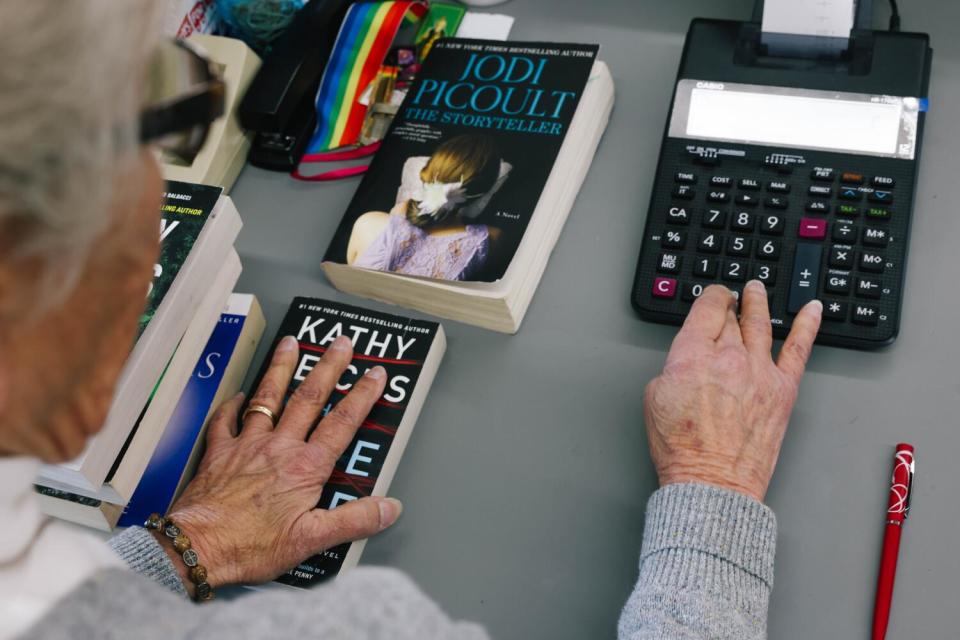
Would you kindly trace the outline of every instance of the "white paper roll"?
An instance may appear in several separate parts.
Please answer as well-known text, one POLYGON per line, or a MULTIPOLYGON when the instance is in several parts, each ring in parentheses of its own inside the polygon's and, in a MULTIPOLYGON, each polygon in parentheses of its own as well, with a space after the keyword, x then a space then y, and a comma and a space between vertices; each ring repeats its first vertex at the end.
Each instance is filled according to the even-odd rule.
POLYGON ((763 33, 770 33, 839 38, 849 39, 855 20, 856 0, 765 0, 763 14, 762 27, 763 33))

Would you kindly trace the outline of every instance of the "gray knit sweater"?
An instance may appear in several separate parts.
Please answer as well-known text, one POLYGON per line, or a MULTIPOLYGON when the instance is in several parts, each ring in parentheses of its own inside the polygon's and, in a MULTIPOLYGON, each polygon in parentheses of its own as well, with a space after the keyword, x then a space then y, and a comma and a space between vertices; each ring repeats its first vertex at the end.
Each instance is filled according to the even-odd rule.
MULTIPOLYGON (((356 569, 329 585, 305 592, 261 592, 197 607, 188 600, 169 557, 148 532, 134 527, 110 540, 112 546, 134 571, 103 571, 64 599, 42 622, 23 637, 49 640, 110 639, 169 640, 175 638, 287 638, 427 640, 442 639, 480 640, 488 637, 480 626, 453 622, 401 572, 383 569, 356 569)), ((765 639, 766 615, 772 581, 776 526, 772 511, 760 503, 739 494, 703 485, 671 485, 655 492, 648 503, 638 582, 624 609, 619 624, 620 640, 765 639)))

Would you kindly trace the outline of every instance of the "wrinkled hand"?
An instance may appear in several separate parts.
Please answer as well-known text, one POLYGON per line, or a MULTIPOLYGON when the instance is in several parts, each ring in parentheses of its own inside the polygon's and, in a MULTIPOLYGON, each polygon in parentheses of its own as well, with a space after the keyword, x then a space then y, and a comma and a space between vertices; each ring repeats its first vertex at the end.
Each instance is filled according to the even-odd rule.
MULTIPOLYGON (((237 415, 244 401, 241 394, 221 406, 208 428, 207 449, 197 474, 169 513, 191 539, 207 569, 211 586, 236 583, 254 583, 270 580, 312 555, 344 542, 368 537, 395 523, 403 507, 395 499, 370 497, 347 502, 332 510, 316 509, 324 485, 335 465, 384 389, 387 375, 381 366, 372 369, 356 383, 348 395, 310 432, 353 354, 349 338, 338 338, 280 411, 284 396, 299 358, 296 339, 288 337, 279 343, 269 368, 250 403, 264 405, 281 417, 275 428, 268 416, 253 411, 246 416, 241 433, 236 435, 237 415)), ((183 562, 174 563, 181 571, 183 562)), ((169 543, 163 546, 172 554, 169 543)))
POLYGON ((762 501, 767 491, 802 377, 821 320, 822 304, 818 301, 809 302, 797 315, 776 362, 771 359, 772 333, 766 292, 763 284, 753 280, 744 288, 739 324, 735 312, 735 299, 724 286, 709 286, 694 305, 672 345, 662 374, 646 387, 645 416, 651 454, 662 485, 683 482, 700 482, 735 490, 762 501))

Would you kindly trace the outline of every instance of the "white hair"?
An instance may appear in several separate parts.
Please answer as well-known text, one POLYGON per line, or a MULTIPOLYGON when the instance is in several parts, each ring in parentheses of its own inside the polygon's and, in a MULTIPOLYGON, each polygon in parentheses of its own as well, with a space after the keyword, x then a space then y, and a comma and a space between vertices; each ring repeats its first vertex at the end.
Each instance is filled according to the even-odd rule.
POLYGON ((0 258, 41 257, 44 279, 59 283, 57 294, 67 293, 73 286, 69 276, 78 272, 94 241, 106 230, 111 206, 124 182, 121 178, 123 168, 132 166, 132 155, 138 150, 138 128, 144 72, 158 30, 150 0, 0 0, 0 224, 13 223, 23 232, 12 252, 0 258))

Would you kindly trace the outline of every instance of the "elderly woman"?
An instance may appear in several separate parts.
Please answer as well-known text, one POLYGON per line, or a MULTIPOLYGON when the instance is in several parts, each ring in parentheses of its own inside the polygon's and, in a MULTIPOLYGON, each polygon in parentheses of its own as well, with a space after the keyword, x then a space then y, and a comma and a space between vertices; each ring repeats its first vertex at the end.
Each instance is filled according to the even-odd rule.
MULTIPOLYGON (((158 246, 158 204, 162 184, 152 154, 140 144, 145 80, 156 28, 148 0, 0 0, 0 638, 174 638, 189 637, 418 638, 485 638, 480 627, 451 621, 403 575, 391 570, 358 569, 329 585, 308 592, 252 593, 235 599, 195 605, 188 598, 203 599, 169 540, 157 532, 133 527, 106 544, 57 522, 44 520, 32 498, 32 481, 40 463, 72 459, 103 422, 118 373, 132 341, 158 246)), ((820 317, 819 302, 802 309, 777 362, 773 362, 765 289, 754 281, 745 288, 739 321, 733 297, 722 287, 710 287, 695 306, 672 347, 663 374, 647 387, 646 420, 653 458, 663 486, 649 501, 639 580, 620 620, 620 638, 755 638, 763 636, 773 569, 775 520, 763 500, 820 317)), ((330 469, 385 386, 383 369, 374 368, 308 437, 329 393, 352 356, 349 341, 337 342, 285 406, 280 405, 297 357, 296 342, 287 338, 276 348, 269 371, 250 402, 279 416, 277 424, 261 411, 249 414, 237 434, 240 396, 224 404, 211 423, 206 454, 197 475, 169 514, 192 540, 212 587, 269 580, 307 557, 341 542, 370 536, 393 524, 401 514, 399 501, 367 497, 327 511, 314 509, 330 469)), ((175 132, 173 120, 160 118, 167 139, 175 132)))

